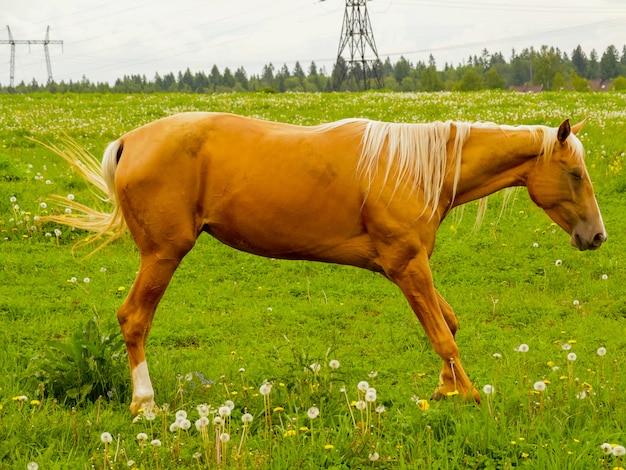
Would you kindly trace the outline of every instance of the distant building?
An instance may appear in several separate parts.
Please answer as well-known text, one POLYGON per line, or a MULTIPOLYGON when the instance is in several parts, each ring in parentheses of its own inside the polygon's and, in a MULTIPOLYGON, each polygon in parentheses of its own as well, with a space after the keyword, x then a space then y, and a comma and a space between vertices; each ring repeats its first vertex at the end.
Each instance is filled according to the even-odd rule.
POLYGON ((542 91, 543 89, 543 85, 524 85, 522 86, 515 86, 513 87, 513 91, 521 93, 538 93, 542 91))
POLYGON ((592 79, 587 81, 591 90, 595 92, 602 92, 611 90, 613 84, 612 81, 608 80, 596 79, 592 79))

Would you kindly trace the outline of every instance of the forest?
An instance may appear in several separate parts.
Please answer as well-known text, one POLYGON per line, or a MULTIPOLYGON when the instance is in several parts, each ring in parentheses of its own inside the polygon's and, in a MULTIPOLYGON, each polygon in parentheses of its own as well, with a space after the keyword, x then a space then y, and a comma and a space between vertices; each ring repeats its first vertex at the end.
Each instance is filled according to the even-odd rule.
POLYGON ((0 93, 27 93, 40 92, 63 93, 147 93, 168 92, 191 93, 221 93, 255 91, 274 93, 304 92, 357 91, 367 88, 409 92, 458 91, 475 91, 487 89, 513 90, 517 87, 533 87, 533 91, 547 90, 599 91, 602 83, 602 91, 615 90, 626 90, 626 44, 620 51, 612 44, 600 55, 594 49, 587 54, 579 45, 569 54, 555 47, 525 48, 519 53, 513 50, 508 60, 501 52, 491 54, 485 49, 478 55, 471 55, 463 63, 456 66, 447 63, 441 68, 437 67, 435 59, 431 54, 427 63, 420 61, 414 64, 402 56, 393 63, 389 57, 384 61, 375 62, 372 67, 360 68, 358 63, 352 67, 340 57, 330 72, 311 62, 306 69, 297 61, 291 70, 286 63, 278 67, 271 63, 265 65, 259 75, 249 75, 242 66, 234 70, 213 65, 208 74, 204 71, 192 72, 188 69, 177 73, 171 72, 162 76, 156 73, 151 80, 144 75, 133 75, 120 77, 112 84, 94 81, 84 76, 80 81, 39 83, 34 79, 29 83, 22 82, 13 88, 0 84, 0 93))

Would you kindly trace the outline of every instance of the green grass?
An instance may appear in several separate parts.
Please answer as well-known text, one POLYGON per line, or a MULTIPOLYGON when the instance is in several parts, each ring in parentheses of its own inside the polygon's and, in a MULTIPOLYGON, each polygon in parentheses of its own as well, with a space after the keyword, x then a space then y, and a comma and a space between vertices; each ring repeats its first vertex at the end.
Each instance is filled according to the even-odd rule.
MULTIPOLYGON (((601 443, 625 444, 626 346, 623 339, 626 314, 623 205, 626 182, 622 168, 626 146, 626 112, 619 94, 544 93, 534 96, 488 92, 472 94, 393 94, 385 93, 288 95, 62 95, 3 96, 0 112, 0 343, 0 468, 24 468, 33 460, 42 468, 126 468, 130 459, 136 468, 216 468, 219 459, 222 468, 536 468, 548 469, 613 468, 625 464, 617 456, 602 457, 601 443), (59 159, 26 137, 55 142, 66 133, 98 155, 109 141, 139 125, 179 111, 219 110, 302 124, 314 124, 352 116, 405 122, 453 119, 556 125, 563 119, 591 117, 581 136, 587 150, 587 161, 610 238, 599 252, 579 252, 569 246, 568 237, 521 190, 513 206, 498 220, 498 196, 494 197, 485 222, 477 233, 472 231, 475 205, 469 204, 461 221, 452 217, 442 225, 431 263, 437 287, 455 310, 461 325, 457 338, 466 369, 480 391, 488 383, 496 388, 493 397, 483 394, 483 406, 462 403, 453 397, 438 404, 428 400, 437 384, 440 362, 398 289, 379 275, 349 267, 260 258, 237 252, 204 235, 182 263, 162 301, 148 342, 148 359, 158 405, 167 405, 153 420, 131 421, 128 391, 119 385, 113 394, 98 400, 72 400, 54 388, 41 389, 41 356, 80 343, 84 327, 95 316, 103 337, 117 332, 115 314, 138 269, 136 250, 128 237, 85 259, 71 247, 83 234, 52 226, 40 228, 34 217, 56 210, 49 194, 71 195, 91 205, 99 202, 59 159), (197 405, 206 403, 217 409, 229 399, 236 404, 226 424, 231 440, 218 446, 213 424, 204 435, 196 429, 197 405), (347 402, 362 400, 356 385, 364 380, 377 389, 377 402, 362 413, 347 402), (169 428, 180 408, 187 412, 192 429, 171 432, 169 428), (269 406, 259 391, 265 379, 272 384, 269 406), (535 382, 549 380, 545 392, 534 392, 535 382), (307 410, 316 405, 320 417, 309 420, 307 410), (241 418, 248 411, 254 420, 244 429, 241 418), (100 441, 103 431, 113 435, 110 445, 100 441), (419 409, 416 399, 427 399, 428 410, 419 409), (530 346, 527 353, 514 351, 523 342, 530 346), (329 368, 331 358, 341 362, 338 370, 329 368), (142 431, 149 436, 147 443, 135 438, 142 431), (608 349, 604 357, 597 354, 599 346, 608 349), (317 374, 309 366, 320 363, 317 374), (149 444, 159 438, 161 447, 149 444)), ((67 355, 59 354, 59 366, 87 372, 91 354, 102 357, 97 341, 94 352, 85 347, 67 355)), ((124 355, 110 358, 111 382, 129 381, 124 355)))

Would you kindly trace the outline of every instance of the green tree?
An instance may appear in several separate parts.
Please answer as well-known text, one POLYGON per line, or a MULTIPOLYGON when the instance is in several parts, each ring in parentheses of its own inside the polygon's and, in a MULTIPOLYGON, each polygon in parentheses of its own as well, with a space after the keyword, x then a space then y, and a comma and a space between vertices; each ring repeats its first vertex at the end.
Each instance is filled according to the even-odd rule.
POLYGON ((488 89, 504 89, 506 86, 506 81, 500 74, 496 66, 492 66, 485 74, 485 84, 488 89))
POLYGON ((461 91, 477 91, 483 89, 485 84, 482 76, 478 72, 475 67, 468 67, 466 71, 463 74, 459 82, 456 84, 455 89, 461 91))
POLYGON ((619 71, 618 67, 619 63, 619 57, 617 49, 614 45, 609 45, 606 50, 603 54, 600 63, 600 78, 603 80, 608 80, 616 77, 619 75, 619 71))

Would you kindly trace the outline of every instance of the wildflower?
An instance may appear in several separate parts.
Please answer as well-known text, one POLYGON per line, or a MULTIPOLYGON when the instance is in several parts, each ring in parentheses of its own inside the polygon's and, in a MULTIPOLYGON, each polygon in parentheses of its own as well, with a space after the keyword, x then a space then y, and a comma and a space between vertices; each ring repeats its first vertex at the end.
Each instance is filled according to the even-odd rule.
POLYGON ((151 445, 154 447, 160 447, 162 444, 161 440, 157 439, 153 439, 151 442, 151 445))
POLYGON ((34 399, 30 401, 30 403, 32 406, 36 406, 40 405, 40 401, 36 399, 34 399))
POLYGON ((84 283, 90 283, 90 279, 89 277, 85 277, 83 280, 84 283))
POLYGON ((416 404, 417 404, 419 410, 422 411, 427 411, 430 407, 429 403, 425 399, 422 399, 418 400, 416 404))
POLYGON ((573 303, 574 306, 577 307, 580 305, 580 304, 579 300, 574 300, 573 303))
POLYGON ((27 464, 27 470, 38 470, 39 467, 37 463, 33 461, 27 464))
POLYGON ((321 365, 318 363, 314 363, 310 365, 310 369, 315 373, 317 374, 321 369, 321 365))
POLYGON ((172 423, 169 428, 170 432, 175 432, 179 430, 180 429, 179 425, 177 421, 176 421, 172 423))
POLYGON ((376 389, 374 388, 368 388, 367 392, 366 390, 365 399, 366 401, 372 403, 376 401, 377 397, 376 389))
POLYGON ((292 437, 296 435, 298 433, 295 430, 291 429, 289 430, 288 430, 284 433, 284 437, 292 437))
POLYGON ((220 425, 224 424, 224 420, 221 417, 217 416, 213 419, 213 424, 216 426, 222 426, 220 425))
POLYGON ((266 396, 270 394, 272 386, 270 383, 265 382, 260 388, 259 390, 261 394, 261 395, 266 396))
POLYGON ((153 421, 156 417, 156 416, 155 412, 151 409, 145 409, 143 413, 145 419, 149 421, 153 421))
POLYGON ((131 468, 134 468, 135 466, 135 461, 131 459, 127 461, 127 466, 131 468))
POLYGON ((503 357, 502 356, 500 353, 494 353, 493 356, 495 359, 499 359, 503 357))
POLYGON ((362 381, 358 383, 357 388, 361 391, 362 391, 366 392, 369 387, 369 385, 367 381, 362 381))
POLYGON ((306 432, 309 431, 309 428, 305 426, 303 426, 298 429, 302 432, 306 432))
POLYGON ((220 434, 219 438, 222 443, 226 443, 230 440, 230 436, 229 434, 225 432, 220 434))
POLYGON ((77 282, 77 278, 75 277, 71 277, 70 281, 71 283, 75 283, 77 282))
POLYGON ((40 204, 40 208, 42 209, 46 209, 47 208, 47 204, 45 202, 41 202, 40 204))
POLYGON ((546 387, 546 386, 545 382, 542 381, 538 381, 534 383, 534 387, 533 385, 535 391, 541 392, 545 391, 546 387))
POLYGON ((576 360, 577 359, 577 355, 574 353, 572 352, 567 355, 567 357, 568 361, 572 361, 572 362, 576 360))
POLYGON ((604 274, 601 276, 602 280, 606 280, 608 279, 608 275, 606 274, 604 274))
POLYGON ((515 351, 523 353, 525 353, 529 351, 529 347, 528 344, 522 343, 516 349, 515 347, 515 351))
POLYGON ((186 419, 181 419, 183 420, 177 421, 177 423, 180 429, 185 430, 186 430, 190 429, 191 425, 191 424, 190 420, 186 419))
POLYGON ((230 400, 226 400, 225 402, 225 406, 226 406, 232 411, 235 407, 235 406, 234 402, 230 400))
POLYGON ((340 364, 338 360, 331 360, 329 364, 329 367, 334 370, 338 369, 340 366, 340 364))
POLYGON ((247 424, 251 423, 253 420, 253 415, 249 413, 244 413, 241 418, 242 421, 244 425, 247 424))
POLYGON ((99 271, 103 273, 107 271, 106 267, 102 267, 99 269, 101 270, 99 271))
POLYGON ((323 449, 330 450, 334 449, 334 446, 331 444, 325 444, 323 449))
POLYGON ((380 457, 378 453, 376 452, 374 452, 369 454, 369 460, 373 462, 379 460, 380 457))
POLYGON ((555 262, 555 266, 557 266, 557 267, 562 265, 562 260, 558 259, 555 262))
POLYGON ((597 354, 602 357, 602 356, 606 355, 607 351, 605 347, 601 347, 597 349, 597 354))
POLYGON ((210 408, 209 405, 205 404, 201 404, 197 406, 197 409, 198 413, 201 417, 205 417, 208 416, 210 408))
POLYGON ((584 391, 580 391, 582 392, 577 393, 576 398, 581 400, 586 398, 587 396, 587 392, 583 390, 584 391))
POLYGON ((139 441, 146 441, 148 439, 148 435, 145 433, 142 432, 137 434, 136 439, 139 441))
POLYGON ((535 248, 538 248, 539 246, 539 244, 535 242, 535 244, 534 242, 532 246, 535 248))
POLYGON ((356 402, 354 406, 359 410, 361 411, 365 409, 367 406, 365 401, 361 400, 360 400, 356 402))
POLYGON ((373 371, 372 371, 367 375, 371 378, 373 378, 377 377, 378 373, 379 372, 373 371))
POLYGON ((572 346, 571 345, 570 343, 566 343, 562 345, 562 349, 566 351, 570 350, 572 346))
POLYGON ((625 447, 620 445, 617 445, 613 447, 613 455, 620 457, 626 454, 626 449, 625 447))
POLYGON ((119 286, 121 287, 118 287, 117 291, 120 292, 121 292, 125 291, 125 287, 123 286, 119 286))
POLYGON ((197 430, 200 431, 208 426, 209 422, 209 420, 207 416, 201 416, 197 421, 196 419, 195 425, 197 430))
POLYGON ((187 373, 185 376, 185 380, 189 382, 192 381, 193 377, 193 374, 191 373, 187 373))
POLYGON ((101 441, 106 444, 107 444, 111 443, 113 439, 111 434, 108 432, 103 432, 100 437, 101 441))
POLYGON ((228 406, 224 406, 226 405, 222 406, 221 406, 218 411, 219 415, 223 417, 227 417, 230 416, 231 412, 231 408, 228 406))
POLYGON ((446 396, 450 397, 452 396, 459 395, 459 391, 457 390, 455 390, 453 391, 448 392, 447 391, 446 396))
POLYGON ((487 384, 483 387, 483 391, 486 395, 490 395, 494 394, 495 390, 495 389, 492 385, 488 384, 487 384))
POLYGON ((10 202, 13 203, 17 202, 17 198, 15 196, 11 196, 13 197, 10 197, 10 202))
POLYGON ((275 407, 273 411, 275 413, 283 412, 284 410, 284 408, 282 407, 275 407))
POLYGON ((314 419, 318 417, 320 412, 318 408, 314 406, 310 408, 309 408, 307 412, 307 414, 310 419, 314 419))
POLYGON ((612 454, 613 452, 613 448, 611 444, 606 442, 600 445, 603 454, 608 455, 612 454))
POLYGON ((28 401, 28 397, 24 395, 20 396, 17 396, 13 397, 14 402, 15 401, 24 402, 28 401))
POLYGON ((384 405, 380 405, 376 407, 375 412, 379 414, 381 414, 385 412, 386 410, 384 405))

